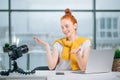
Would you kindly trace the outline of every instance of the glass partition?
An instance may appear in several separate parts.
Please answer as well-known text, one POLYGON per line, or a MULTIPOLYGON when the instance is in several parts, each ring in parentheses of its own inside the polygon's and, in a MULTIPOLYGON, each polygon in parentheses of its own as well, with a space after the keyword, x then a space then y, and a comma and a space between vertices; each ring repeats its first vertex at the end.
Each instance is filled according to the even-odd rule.
POLYGON ((100 9, 104 10, 109 9, 109 10, 114 9, 112 10, 116 9, 114 10, 119 9, 120 11, 120 4, 119 6, 120 0, 96 0, 96 9, 100 9))
POLYGON ((8 9, 8 0, 0 0, 0 9, 8 9))
POLYGON ((96 39, 97 43, 97 48, 116 48, 120 46, 120 13, 118 12, 98 12, 97 15, 97 25, 96 23, 97 27, 97 37, 96 35, 97 39, 97 41, 96 39))
POLYGON ((8 13, 6 12, 0 12, 0 69, 8 69, 9 67, 9 61, 8 54, 3 52, 3 48, 6 42, 7 44, 9 42, 8 33, 8 13))
POLYGON ((42 10, 47 9, 47 10, 52 9, 56 9, 54 10, 59 9, 63 9, 67 8, 74 9, 92 9, 92 0, 11 0, 12 5, 12 9, 44 9, 42 10))

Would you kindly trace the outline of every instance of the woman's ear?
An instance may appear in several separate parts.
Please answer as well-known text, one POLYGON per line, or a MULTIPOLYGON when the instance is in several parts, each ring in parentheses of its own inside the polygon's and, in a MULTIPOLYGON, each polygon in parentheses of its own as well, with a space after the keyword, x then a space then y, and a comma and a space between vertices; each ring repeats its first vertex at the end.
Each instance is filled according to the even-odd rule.
POLYGON ((77 23, 75 23, 74 26, 75 29, 77 29, 77 23))

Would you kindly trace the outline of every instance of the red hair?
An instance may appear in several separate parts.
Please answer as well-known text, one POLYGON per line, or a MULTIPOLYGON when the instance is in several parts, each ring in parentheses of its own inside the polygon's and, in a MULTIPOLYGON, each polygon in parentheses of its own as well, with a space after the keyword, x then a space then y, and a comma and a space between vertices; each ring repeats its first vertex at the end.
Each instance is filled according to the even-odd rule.
POLYGON ((73 24, 77 23, 77 21, 73 15, 72 14, 70 9, 68 8, 66 9, 65 9, 64 13, 65 11, 65 15, 61 17, 61 20, 65 19, 69 19, 73 24))

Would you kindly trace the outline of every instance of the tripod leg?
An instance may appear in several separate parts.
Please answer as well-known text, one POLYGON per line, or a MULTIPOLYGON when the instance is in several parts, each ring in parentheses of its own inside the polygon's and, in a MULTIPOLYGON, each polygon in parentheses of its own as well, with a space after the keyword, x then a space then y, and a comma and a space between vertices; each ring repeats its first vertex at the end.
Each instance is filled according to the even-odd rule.
POLYGON ((18 68, 16 60, 15 62, 14 60, 12 64, 13 68, 11 71, 12 72, 16 71, 18 68))

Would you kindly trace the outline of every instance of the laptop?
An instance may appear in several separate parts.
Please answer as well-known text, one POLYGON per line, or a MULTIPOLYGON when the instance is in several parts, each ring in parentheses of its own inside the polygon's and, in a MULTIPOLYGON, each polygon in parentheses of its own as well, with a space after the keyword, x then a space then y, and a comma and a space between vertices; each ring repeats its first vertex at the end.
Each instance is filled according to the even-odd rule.
POLYGON ((88 57, 88 60, 85 72, 78 71, 72 72, 75 73, 102 73, 111 72, 112 68, 113 61, 114 57, 114 50, 110 49, 104 49, 102 50, 91 50, 88 57))

